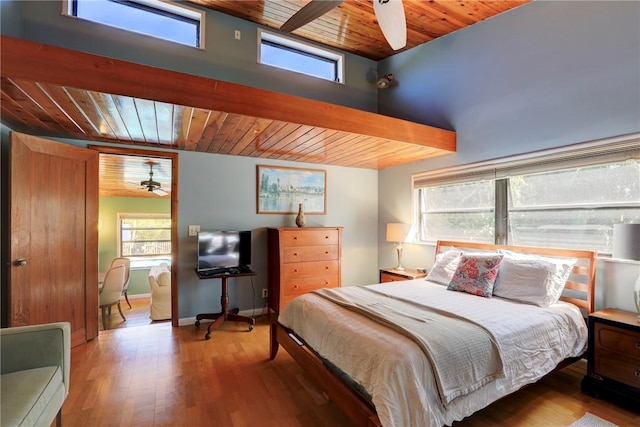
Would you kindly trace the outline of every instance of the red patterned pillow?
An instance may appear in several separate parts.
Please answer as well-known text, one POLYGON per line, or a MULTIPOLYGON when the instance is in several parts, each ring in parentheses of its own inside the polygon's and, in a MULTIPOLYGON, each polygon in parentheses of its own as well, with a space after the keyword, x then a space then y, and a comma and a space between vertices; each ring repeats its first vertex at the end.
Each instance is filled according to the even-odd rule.
POLYGON ((493 292, 493 288, 503 256, 499 254, 491 255, 480 255, 468 256, 463 254, 456 270, 447 288, 448 290, 452 290, 466 292, 475 295, 486 297, 491 297, 493 292))

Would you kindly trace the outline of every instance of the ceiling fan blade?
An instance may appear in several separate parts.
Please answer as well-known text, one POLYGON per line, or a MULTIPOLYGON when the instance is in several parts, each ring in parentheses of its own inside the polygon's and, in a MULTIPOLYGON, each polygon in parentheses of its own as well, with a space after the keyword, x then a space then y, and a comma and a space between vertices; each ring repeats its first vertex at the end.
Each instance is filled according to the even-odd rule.
POLYGON ((286 21, 280 28, 282 31, 289 32, 293 31, 301 27, 323 15, 341 4, 344 0, 337 1, 329 0, 312 0, 303 7, 286 21))
POLYGON ((163 189, 158 187, 158 188, 153 189, 153 193, 159 196, 165 196, 169 194, 164 190, 163 189))
POLYGON ((402 0, 372 0, 375 14, 382 32, 390 46, 395 50, 403 49, 406 45, 406 19, 402 0))

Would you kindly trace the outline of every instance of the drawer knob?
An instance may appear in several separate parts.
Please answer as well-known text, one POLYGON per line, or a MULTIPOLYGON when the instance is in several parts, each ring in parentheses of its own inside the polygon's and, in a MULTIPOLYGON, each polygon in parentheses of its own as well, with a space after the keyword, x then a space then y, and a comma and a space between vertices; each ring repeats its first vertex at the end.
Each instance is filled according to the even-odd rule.
POLYGON ((640 349, 640 342, 636 342, 635 344, 635 348, 640 349))
POLYGON ((296 273, 299 271, 296 269, 292 270, 296 273))
POLYGON ((325 251, 325 254, 329 254, 329 252, 327 251, 325 251))
POLYGON ((293 253, 293 256, 297 256, 298 254, 297 253, 293 253))
POLYGON ((640 370, 636 370, 635 372, 634 370, 634 373, 636 377, 640 377, 640 370))
POLYGON ((325 236, 325 239, 328 239, 329 237, 330 236, 325 236))
POLYGON ((298 289, 300 287, 298 285, 294 285, 293 287, 294 289, 298 289))

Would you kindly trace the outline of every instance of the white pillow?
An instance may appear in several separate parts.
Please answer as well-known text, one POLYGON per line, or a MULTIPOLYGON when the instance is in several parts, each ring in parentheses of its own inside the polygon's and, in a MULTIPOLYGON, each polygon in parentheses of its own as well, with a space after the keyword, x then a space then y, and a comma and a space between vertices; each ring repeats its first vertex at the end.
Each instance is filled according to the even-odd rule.
POLYGON ((509 251, 501 250, 504 255, 497 279, 494 285, 493 294, 494 296, 545 307, 555 303, 559 300, 565 285, 577 260, 573 259, 543 257, 535 255, 517 253, 509 251))
POLYGON ((447 286, 450 282, 457 268, 462 251, 454 248, 445 252, 438 254, 434 264, 430 270, 428 275, 425 280, 447 286))
POLYGON ((157 280, 158 286, 170 286, 171 284, 171 272, 169 271, 163 271, 158 275, 157 280))

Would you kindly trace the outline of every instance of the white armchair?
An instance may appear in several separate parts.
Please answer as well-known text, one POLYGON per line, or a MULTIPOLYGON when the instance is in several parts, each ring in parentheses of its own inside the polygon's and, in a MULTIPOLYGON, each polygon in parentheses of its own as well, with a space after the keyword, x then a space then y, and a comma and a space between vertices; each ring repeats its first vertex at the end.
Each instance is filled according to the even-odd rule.
POLYGON ((151 299, 150 318, 153 320, 164 320, 171 319, 171 271, 165 262, 156 266, 152 267, 149 272, 148 278, 151 292, 151 299))

